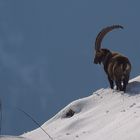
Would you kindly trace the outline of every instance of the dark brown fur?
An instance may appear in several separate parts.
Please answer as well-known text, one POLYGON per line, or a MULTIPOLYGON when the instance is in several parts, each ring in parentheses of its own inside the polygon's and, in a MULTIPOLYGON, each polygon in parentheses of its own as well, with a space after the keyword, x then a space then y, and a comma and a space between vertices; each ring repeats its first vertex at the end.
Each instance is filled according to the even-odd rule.
MULTIPOLYGON (((96 52, 94 60, 95 65, 96 64, 100 64, 102 63, 104 67, 104 69, 108 77, 109 82, 112 89, 114 88, 114 82, 115 82, 117 89, 117 90, 124 91, 126 90, 126 87, 128 83, 129 79, 129 77, 131 69, 131 64, 127 57, 124 56, 116 52, 111 52, 110 50, 106 49, 100 47, 101 43, 102 42, 98 40, 102 40, 105 33, 102 34, 102 31, 107 33, 108 28, 110 32, 110 28, 113 27, 112 29, 114 29, 114 25, 113 25, 102 30, 98 35, 96 39, 96 48, 95 46, 96 52)), ((118 28, 118 24, 116 27, 118 28)), ((120 27, 122 27, 121 25, 120 27)))

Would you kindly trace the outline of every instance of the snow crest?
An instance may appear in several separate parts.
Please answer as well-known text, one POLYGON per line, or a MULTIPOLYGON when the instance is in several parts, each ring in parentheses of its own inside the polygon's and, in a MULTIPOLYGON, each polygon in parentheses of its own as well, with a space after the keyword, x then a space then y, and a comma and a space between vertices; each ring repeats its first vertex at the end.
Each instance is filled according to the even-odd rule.
MULTIPOLYGON (((81 99, 79 99, 71 103, 59 112, 51 119, 42 125, 42 128, 55 140, 93 140, 140 140, 140 76, 134 79, 130 80, 130 82, 127 88, 127 92, 126 93, 115 91, 117 90, 111 90, 110 88, 98 90, 88 97, 81 99)), ((24 134, 22 136, 28 139, 33 140, 49 140, 49 137, 39 128, 24 134)), ((3 140, 9 140, 8 138, 3 140)))
MULTIPOLYGON (((101 89, 95 92, 87 98, 79 99, 71 103, 59 112, 51 119, 41 126, 52 136, 54 140, 73 140, 77 139, 82 140, 134 140, 140 140, 140 93, 140 76, 130 81, 126 93, 116 91, 109 88, 105 89, 101 89), (67 116, 68 112, 72 110, 74 112, 71 116, 67 116)), ((40 128, 25 134, 23 136, 32 140, 49 140, 49 138, 42 132, 40 128)))

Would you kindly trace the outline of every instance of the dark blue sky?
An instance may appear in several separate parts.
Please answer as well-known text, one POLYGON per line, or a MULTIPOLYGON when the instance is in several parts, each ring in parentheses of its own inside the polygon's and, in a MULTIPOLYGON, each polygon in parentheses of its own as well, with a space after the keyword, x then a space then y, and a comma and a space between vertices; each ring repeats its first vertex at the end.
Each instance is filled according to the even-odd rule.
POLYGON ((93 64, 94 50, 94 42, 97 34, 102 28, 114 24, 120 24, 124 26, 124 30, 120 30, 114 31, 107 35, 102 44, 105 47, 122 53, 129 57, 132 64, 132 69, 131 78, 139 75, 140 67, 139 68, 140 62, 139 60, 140 56, 140 8, 139 9, 140 1, 138 0, 129 1, 131 0, 107 0, 103 1, 99 0, 1 0, 0 3, 0 95, 3 105, 3 116, 2 133, 7 134, 18 135, 36 128, 36 125, 31 122, 27 117, 16 109, 17 107, 21 108, 29 113, 41 124, 57 113, 62 108, 72 101, 89 95, 94 91, 100 88, 105 88, 109 86, 106 76, 101 66, 95 65, 93 64))

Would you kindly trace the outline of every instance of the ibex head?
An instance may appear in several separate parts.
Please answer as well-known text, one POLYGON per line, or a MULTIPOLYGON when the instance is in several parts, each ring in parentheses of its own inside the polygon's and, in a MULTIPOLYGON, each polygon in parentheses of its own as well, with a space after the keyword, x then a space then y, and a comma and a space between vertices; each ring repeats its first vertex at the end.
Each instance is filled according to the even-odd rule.
POLYGON ((114 29, 121 28, 123 29, 124 28, 120 25, 112 25, 114 26, 110 26, 105 28, 100 31, 96 38, 95 45, 95 52, 96 50, 95 54, 94 63, 97 64, 101 64, 101 62, 103 62, 106 57, 106 56, 111 54, 111 51, 107 49, 101 48, 101 43, 103 39, 106 34, 114 29))

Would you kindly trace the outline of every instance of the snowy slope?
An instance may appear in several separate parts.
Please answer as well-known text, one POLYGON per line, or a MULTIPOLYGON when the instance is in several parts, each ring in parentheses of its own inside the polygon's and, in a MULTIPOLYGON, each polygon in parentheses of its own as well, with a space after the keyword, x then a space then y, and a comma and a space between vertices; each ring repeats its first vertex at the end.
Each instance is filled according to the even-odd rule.
MULTIPOLYGON (((120 92, 114 91, 110 89, 101 89, 95 92, 91 96, 81 99, 77 100, 71 103, 54 116, 54 117, 42 125, 42 128, 45 129, 48 134, 55 140, 112 140, 140 140, 140 76, 130 81, 127 89, 127 93, 120 92), (71 109, 76 113, 71 117, 66 117, 66 115, 71 109)), ((22 135, 24 137, 30 140, 51 140, 40 128, 37 129, 22 135)))
MULTIPOLYGON (((121 92, 114 91, 110 89, 101 89, 95 92, 90 96, 85 98, 74 101, 63 109, 51 119, 45 123, 42 126, 46 131, 50 135, 56 140, 73 140, 77 139, 82 140, 140 140, 140 84, 140 76, 130 81, 127 89, 127 93, 124 94, 121 92), (67 112, 71 109, 75 112, 74 116, 70 117, 66 117, 67 112)), ((32 140, 49 140, 48 136, 39 128, 35 130, 25 134, 23 136, 32 140)))

